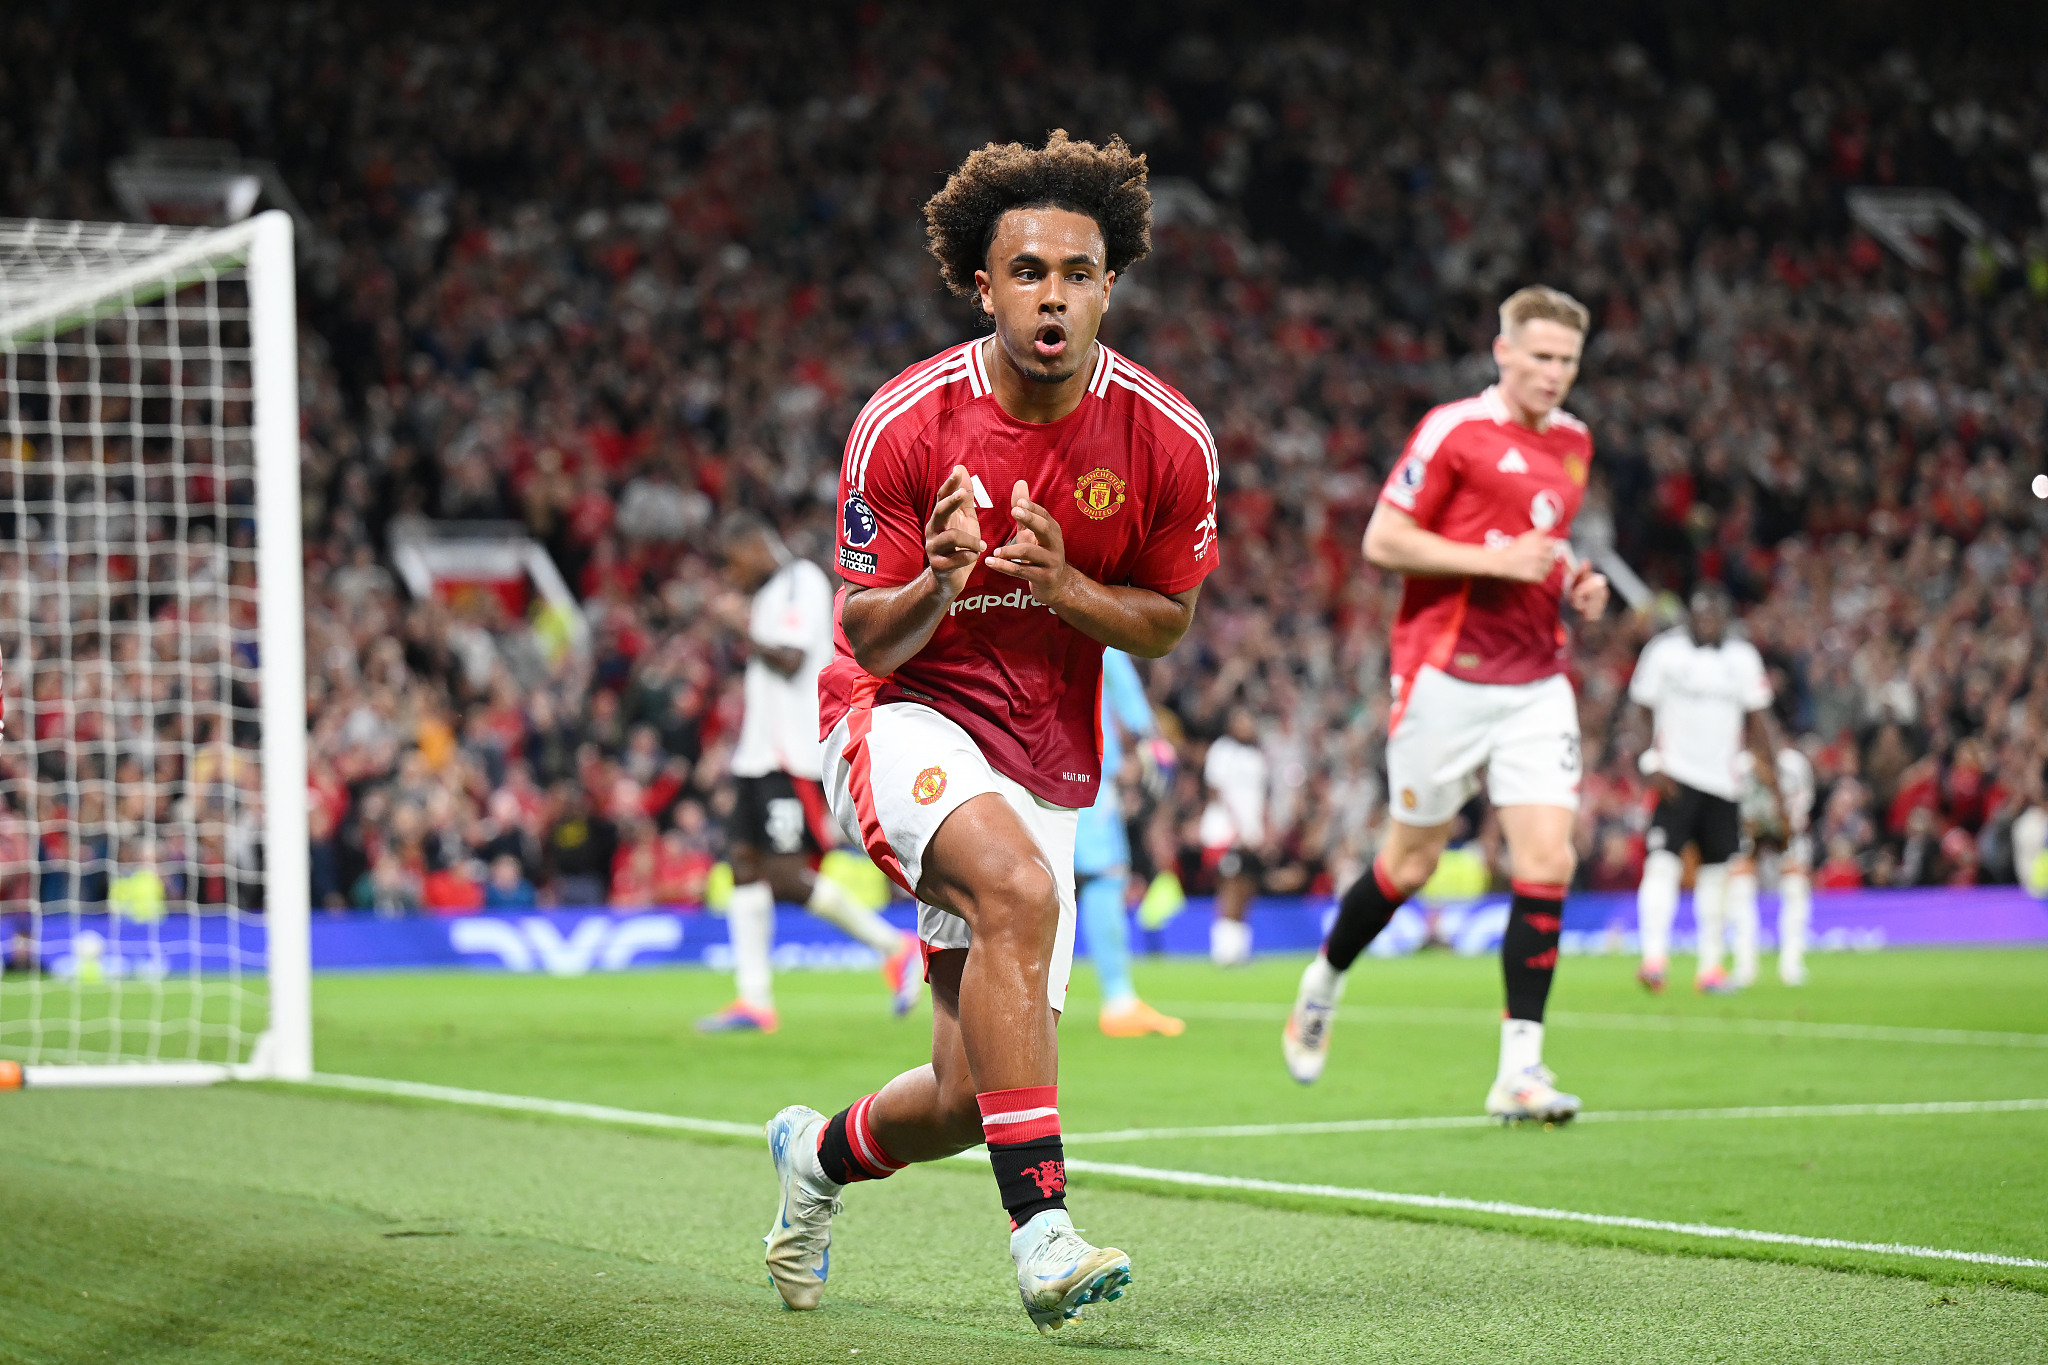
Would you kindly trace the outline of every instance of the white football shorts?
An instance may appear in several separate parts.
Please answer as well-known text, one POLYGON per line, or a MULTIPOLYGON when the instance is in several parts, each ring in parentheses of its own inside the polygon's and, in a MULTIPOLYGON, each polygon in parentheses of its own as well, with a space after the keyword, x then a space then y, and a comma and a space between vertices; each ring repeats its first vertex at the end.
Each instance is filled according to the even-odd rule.
MULTIPOLYGON (((1002 796, 1033 836, 1053 872, 1061 909, 1048 983, 1048 998, 1054 1010, 1063 1010, 1071 974, 1076 918, 1074 855, 1079 811, 1046 802, 992 767, 963 727, 930 707, 905 701, 851 709, 825 739, 823 783, 830 810, 850 839, 858 842, 881 869, 913 896, 921 880, 923 853, 946 818, 965 801, 988 792, 1002 796)), ((949 911, 919 902, 918 937, 931 950, 970 947, 969 923, 949 911)))
POLYGON ((1487 793, 1495 807, 1528 804, 1578 809, 1581 774, 1580 733, 1575 693, 1563 675, 1522 684, 1482 684, 1456 679, 1434 668, 1424 667, 1410 686, 1387 744, 1390 815, 1403 824, 1427 828, 1449 821, 1479 789, 1479 771, 1485 768, 1487 793))

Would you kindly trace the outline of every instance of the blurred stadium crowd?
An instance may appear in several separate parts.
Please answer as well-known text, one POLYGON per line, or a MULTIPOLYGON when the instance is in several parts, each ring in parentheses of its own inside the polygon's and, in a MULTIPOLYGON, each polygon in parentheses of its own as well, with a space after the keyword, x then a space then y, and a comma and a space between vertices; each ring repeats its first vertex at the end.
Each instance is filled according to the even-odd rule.
POLYGON ((871 4, 835 18, 605 22, 461 4, 396 13, 320 1, 237 13, 174 4, 122 39, 22 10, 1 19, 14 60, 0 78, 0 203, 10 215, 111 218, 103 167, 138 133, 225 138, 276 163, 311 217, 301 288, 315 903, 396 912, 542 902, 693 903, 716 857, 740 692, 744 614, 709 548, 724 511, 766 511, 798 551, 828 561, 839 444, 866 395, 904 365, 972 332, 974 318, 939 292, 918 209, 965 150, 992 139, 1123 135, 1152 156, 1158 199, 1155 251, 1120 286, 1104 336, 1184 390, 1206 414, 1224 452, 1223 555, 1187 642, 1146 676, 1181 763, 1160 783, 1123 775, 1142 869, 1177 868, 1200 890, 1201 756, 1235 701, 1260 716, 1274 779, 1267 890, 1331 890, 1362 870, 1381 820, 1386 641, 1399 585, 1363 565, 1356 546, 1379 485, 1423 410, 1486 385, 1498 298, 1539 279, 1585 299, 1596 319, 1573 409, 1593 426, 1598 454, 1580 542, 1614 548, 1665 594, 1649 610, 1581 629, 1578 673, 1589 772, 1578 838, 1584 886, 1634 887, 1650 799, 1634 763, 1646 736, 1624 701, 1633 656, 1696 579, 1726 581, 1773 673, 1781 722, 1815 760, 1818 879, 1831 886, 2012 880, 2011 822, 2043 797, 2048 741, 2048 522, 2024 487, 2048 450, 2048 73, 1985 42, 1950 59, 1882 46, 1860 53, 1678 29, 1651 46, 1581 43, 1412 16, 1355 31, 1215 41, 1183 28, 1076 57, 1020 32, 968 35, 915 8, 871 4), (524 522, 581 597, 594 634, 587 654, 502 617, 493 599, 414 602, 390 572, 387 533, 419 517, 524 522), (1978 211, 2013 249, 1966 247, 1955 269, 1912 270, 1848 219, 1845 186, 1944 187, 1978 211))

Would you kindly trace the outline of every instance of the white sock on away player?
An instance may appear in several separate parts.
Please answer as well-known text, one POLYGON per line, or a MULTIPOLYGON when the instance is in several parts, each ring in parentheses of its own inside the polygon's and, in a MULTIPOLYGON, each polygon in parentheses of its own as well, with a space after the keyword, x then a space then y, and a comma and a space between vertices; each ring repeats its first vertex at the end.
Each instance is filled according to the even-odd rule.
POLYGON ((1778 922, 1780 980, 1787 985, 1803 985, 1807 979, 1804 961, 1811 915, 1811 882, 1805 873, 1782 875, 1780 882, 1780 904, 1778 922))
POLYGON ((774 928, 774 905, 772 891, 765 880, 734 887, 727 908, 728 932, 734 958, 737 994, 740 1001, 755 1010, 773 1011, 771 954, 774 928))
POLYGON ((1252 946, 1252 931, 1249 923, 1219 918, 1212 921, 1210 939, 1211 960, 1216 966, 1227 967, 1243 965, 1250 961, 1252 946))
POLYGON ((1730 975, 1731 983, 1742 988, 1753 984, 1757 977, 1759 929, 1758 881, 1754 871, 1730 874, 1727 879, 1725 894, 1726 916, 1732 961, 1730 975))
POLYGON ((1727 865, 1720 863, 1700 866, 1695 872, 1694 909, 1697 932, 1698 978, 1712 979, 1722 970, 1726 917, 1727 865))
POLYGON ((1638 892, 1639 933, 1641 958, 1644 966, 1660 973, 1664 971, 1669 956, 1671 931, 1678 903, 1683 864, 1679 856, 1665 849, 1648 853, 1638 892))
POLYGON ((849 891, 828 877, 819 876, 805 908, 810 913, 840 928, 853 938, 886 958, 901 948, 904 932, 890 925, 876 912, 862 905, 849 891))

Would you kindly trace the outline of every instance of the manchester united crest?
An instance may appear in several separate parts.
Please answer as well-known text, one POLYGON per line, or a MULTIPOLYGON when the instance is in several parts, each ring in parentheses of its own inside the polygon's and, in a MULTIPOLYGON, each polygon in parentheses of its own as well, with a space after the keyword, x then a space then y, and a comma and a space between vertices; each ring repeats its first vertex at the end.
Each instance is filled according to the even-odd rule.
POLYGON ((913 784, 912 798, 920 805, 929 805, 940 799, 946 789, 947 777, 942 767, 932 766, 920 772, 913 784))
POLYGON ((1106 468, 1096 468, 1079 477, 1074 492, 1074 497, 1082 513, 1091 519, 1102 520, 1116 513, 1126 500, 1126 481, 1106 468))
POLYGON ((1563 462, 1564 471, 1573 484, 1582 487, 1586 485, 1589 471, 1587 461, 1582 456, 1572 454, 1566 456, 1563 462))

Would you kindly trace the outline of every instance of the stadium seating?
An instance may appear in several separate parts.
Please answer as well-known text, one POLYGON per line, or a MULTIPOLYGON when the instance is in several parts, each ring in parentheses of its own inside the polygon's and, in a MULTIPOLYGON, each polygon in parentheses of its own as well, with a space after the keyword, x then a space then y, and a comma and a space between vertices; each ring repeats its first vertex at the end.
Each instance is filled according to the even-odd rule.
MULTIPOLYGON (((966 149, 991 138, 1123 134, 1151 154, 1162 187, 1154 253, 1119 288, 1106 335, 1200 405, 1223 449, 1223 556, 1187 643, 1148 673, 1182 756, 1163 794, 1130 783, 1147 864, 1189 863, 1202 746, 1240 695, 1265 717, 1278 786, 1270 890, 1328 889, 1361 869, 1380 808, 1386 635, 1398 586, 1360 563, 1356 544, 1380 482, 1424 409, 1487 384, 1493 305, 1513 286, 1540 278, 1584 298, 1597 320, 1573 408, 1593 426, 1600 455, 1581 529, 1666 589, 1725 580, 1775 675, 1781 717, 1816 760, 1824 885, 2013 881, 2012 821, 2043 800, 2048 714, 2042 507, 2023 487, 2048 453, 2048 159, 2048 107, 2023 72, 1892 53, 1864 62, 1702 37, 1682 70, 1636 46, 1495 45, 1410 20, 1352 45, 1277 36, 1231 51, 1190 39, 1148 64, 1114 53, 973 77, 917 7, 866 6, 841 18, 602 25, 449 4, 406 16, 329 3, 224 11, 163 6, 143 42, 101 51, 62 100, 52 32, 30 9, 0 20, 16 68, 0 91, 0 203, 10 215, 115 217, 100 168, 136 131, 226 138, 277 163, 305 207, 303 380, 316 903, 400 915, 542 901, 691 902, 717 853, 743 651, 706 532, 723 509, 767 510, 800 551, 826 558, 839 442, 866 395, 903 365, 971 332, 971 312, 939 294, 917 208, 966 149), (397 519, 521 520, 551 551, 594 625, 593 651, 506 649, 492 602, 412 602, 385 565, 397 519), (1846 215, 1846 187, 1929 186, 1961 195, 1997 236, 1945 247, 1954 270, 1915 270, 1846 215), (817 70, 818 24, 852 60, 817 70)), ((1583 631, 1578 671, 1589 774, 1578 839, 1586 884, 1632 886, 1647 810, 1623 699, 1629 667, 1665 603, 1583 631)))

